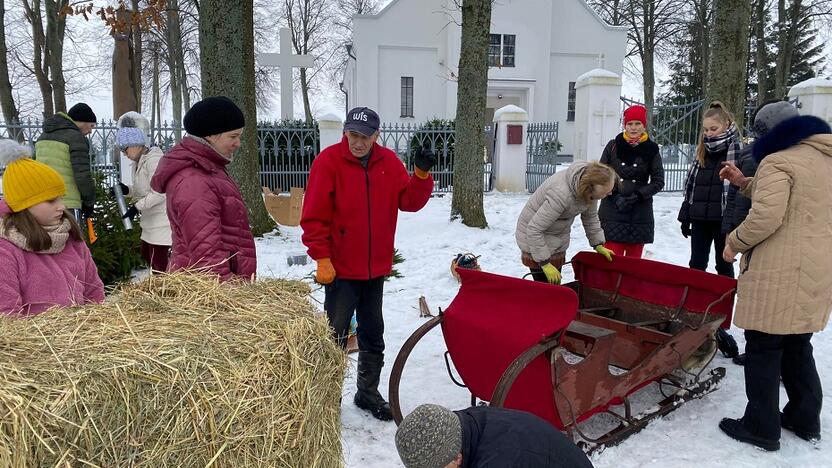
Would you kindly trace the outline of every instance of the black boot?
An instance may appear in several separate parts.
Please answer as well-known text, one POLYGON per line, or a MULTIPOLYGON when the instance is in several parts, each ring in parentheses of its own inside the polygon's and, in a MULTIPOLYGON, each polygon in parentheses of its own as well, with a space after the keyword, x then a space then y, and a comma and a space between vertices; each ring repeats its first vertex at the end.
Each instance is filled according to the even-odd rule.
POLYGON ((797 436, 802 439, 811 443, 816 444, 820 442, 821 438, 820 431, 810 430, 803 430, 797 427, 792 423, 785 418, 783 413, 780 414, 781 427, 787 430, 793 432, 797 436))
POLYGON ((745 353, 741 353, 732 359, 733 363, 740 366, 745 366, 746 362, 746 355, 745 353))
POLYGON ((774 439, 768 439, 754 435, 744 426, 742 419, 737 419, 723 418, 719 424, 719 428, 730 437, 738 441, 750 444, 768 451, 777 451, 780 447, 779 441, 774 439))
POLYGON ((734 338, 723 329, 719 327, 716 331, 715 336, 719 349, 726 358, 734 358, 738 356, 739 352, 737 344, 734 338))
POLYGON ((358 363, 357 386, 358 390, 355 395, 354 402, 358 407, 369 412, 376 418, 383 421, 388 421, 392 420, 392 414, 389 405, 380 394, 378 390, 381 370, 383 366, 383 354, 359 351, 358 363))

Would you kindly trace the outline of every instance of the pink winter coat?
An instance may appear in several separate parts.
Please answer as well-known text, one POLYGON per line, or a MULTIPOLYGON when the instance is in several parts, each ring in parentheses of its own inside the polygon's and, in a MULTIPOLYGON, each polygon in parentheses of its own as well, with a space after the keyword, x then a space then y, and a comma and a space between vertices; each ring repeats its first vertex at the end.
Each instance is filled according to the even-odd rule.
POLYGON ((104 298, 104 287, 92 258, 89 250, 84 242, 70 239, 61 252, 52 254, 28 252, 24 250, 5 238, 0 238, 0 313, 7 315, 24 316, 36 315, 53 306, 73 306, 93 302, 102 302, 104 298))
POLYGON ((151 188, 157 192, 166 194, 167 211, 172 230, 172 251, 169 267, 171 271, 188 268, 206 268, 218 274, 223 281, 235 278, 252 280, 256 272, 256 253, 246 208, 237 185, 225 170, 230 161, 215 150, 203 139, 187 136, 162 158, 151 181, 151 188))

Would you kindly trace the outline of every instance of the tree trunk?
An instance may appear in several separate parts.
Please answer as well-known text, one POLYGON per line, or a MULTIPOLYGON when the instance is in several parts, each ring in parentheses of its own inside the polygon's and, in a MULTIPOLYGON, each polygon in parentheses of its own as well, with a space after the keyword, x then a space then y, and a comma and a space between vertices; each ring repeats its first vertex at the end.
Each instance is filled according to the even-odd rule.
POLYGON ((136 100, 136 89, 134 79, 135 75, 133 67, 132 39, 131 34, 132 28, 129 24, 131 20, 130 12, 123 7, 116 12, 119 19, 129 25, 122 31, 113 32, 114 45, 112 62, 113 110, 113 117, 117 118, 126 112, 139 110, 136 100))
POLYGON ((710 64, 710 47, 711 33, 710 12, 711 12, 709 0, 701 0, 697 5, 697 24, 700 58, 699 70, 701 70, 702 96, 707 95, 707 86, 709 78, 710 64))
POLYGON ((65 27, 66 23, 65 16, 60 14, 63 7, 67 4, 67 0, 45 0, 47 27, 46 36, 46 46, 49 50, 49 67, 54 103, 55 112, 65 112, 67 108, 65 94, 65 81, 63 73, 63 45, 65 33, 65 27))
POLYGON ((456 142, 454 162, 452 218, 461 217, 462 222, 467 226, 485 228, 487 224, 483 207, 483 161, 484 135, 483 124, 485 117, 488 73, 487 60, 492 5, 490 0, 465 0, 462 4, 462 27, 458 81, 457 113, 455 122, 456 142))
POLYGON ((748 52, 748 39, 751 10, 750 0, 715 0, 714 9, 714 20, 713 43, 719 46, 712 48, 711 63, 711 72, 708 87, 708 101, 721 100, 735 116, 737 129, 742 129, 744 118, 746 99, 746 76, 748 52))
POLYGON ((308 125, 311 125, 313 121, 310 104, 309 97, 309 83, 307 75, 307 69, 300 67, 300 80, 302 95, 303 102, 304 106, 305 120, 308 125))
POLYGON ((158 41, 153 44, 153 70, 152 74, 151 107, 151 135, 153 131, 161 126, 161 104, 159 76, 160 71, 159 48, 158 41))
POLYGON ((243 109, 246 121, 241 148, 230 166, 230 173, 238 184, 247 207, 253 235, 259 236, 275 227, 264 207, 259 175, 260 167, 257 140, 257 124, 254 63, 253 0, 240 0, 234 3, 223 0, 201 0, 199 13, 200 63, 202 83, 202 96, 207 97, 225 94, 243 109))
POLYGON ((8 126, 19 122, 19 112, 15 103, 10 80, 7 58, 7 51, 5 26, 5 4, 4 0, 0 0, 0 108, 2 108, 3 118, 7 126, 9 138, 22 141, 22 134, 18 128, 8 126))
POLYGON ((755 24, 754 28, 756 51, 757 96, 757 104, 760 105, 768 98, 767 79, 768 70, 765 29, 766 21, 765 0, 756 0, 755 7, 755 24))
POLYGON ((180 67, 179 63, 182 57, 181 48, 182 47, 178 0, 170 0, 167 12, 167 20, 166 27, 168 51, 167 51, 169 78, 169 83, 172 106, 172 113, 175 129, 175 139, 178 143, 181 138, 182 112, 182 91, 180 78, 180 67))
POLYGON ((791 66, 792 58, 798 33, 800 19, 803 7, 800 0, 793 0, 787 9, 785 0, 778 0, 778 44, 777 59, 775 69, 775 84, 774 95, 777 99, 786 97, 786 89, 788 86, 788 80, 791 73, 791 66))
POLYGON ((191 102, 189 92, 189 88, 187 74, 186 69, 184 63, 184 59, 183 55, 180 50, 178 59, 179 71, 179 86, 181 90, 182 94, 182 101, 184 112, 187 112, 191 106, 191 102))
MULTIPOLYGON (((137 112, 141 113, 142 107, 142 94, 143 88, 142 79, 143 45, 143 35, 142 30, 139 24, 135 24, 132 30, 133 42, 132 46, 133 50, 133 58, 132 62, 133 74, 133 81, 136 94, 135 99, 137 112)), ((139 4, 139 0, 132 0, 132 11, 138 13, 141 8, 139 4)))
POLYGON ((53 93, 52 86, 49 80, 49 51, 46 47, 46 41, 42 23, 41 5, 40 0, 32 0, 31 6, 27 0, 22 1, 26 17, 32 28, 33 56, 32 71, 35 76, 41 95, 43 103, 43 118, 45 119, 52 116, 55 112, 54 108, 53 93))
POLYGON ((648 111, 648 122, 652 122, 652 116, 654 107, 655 91, 654 51, 651 46, 645 49, 642 58, 643 82, 643 89, 645 102, 645 106, 648 111))

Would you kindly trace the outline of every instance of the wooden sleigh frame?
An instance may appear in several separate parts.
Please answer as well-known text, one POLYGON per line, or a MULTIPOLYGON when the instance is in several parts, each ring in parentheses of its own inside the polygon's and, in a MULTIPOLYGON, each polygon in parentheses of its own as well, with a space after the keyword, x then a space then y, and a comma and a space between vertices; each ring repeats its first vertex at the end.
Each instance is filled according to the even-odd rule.
POLYGON ((470 389, 472 406, 480 399, 493 406, 519 409, 537 414, 568 434, 590 451, 618 443, 656 419, 676 409, 684 402, 706 395, 725 374, 724 367, 703 372, 717 351, 712 336, 718 327, 729 325, 736 283, 732 279, 648 260, 616 258, 611 264, 596 254, 580 253, 572 260, 576 281, 559 287, 474 271, 462 271, 462 288, 448 309, 419 327, 404 343, 392 367, 389 395, 395 422, 401 422, 400 384, 406 361, 418 342, 434 328, 441 325, 448 350, 445 354, 447 370, 456 384, 470 389), (633 414, 630 396, 652 382, 658 382, 664 398, 650 413, 633 414), (578 425, 597 413, 608 413, 621 422, 617 427, 599 437, 589 437, 578 425), (698 356, 697 370, 685 369, 686 361, 698 356), (453 361, 462 382, 454 378, 449 361, 453 361))

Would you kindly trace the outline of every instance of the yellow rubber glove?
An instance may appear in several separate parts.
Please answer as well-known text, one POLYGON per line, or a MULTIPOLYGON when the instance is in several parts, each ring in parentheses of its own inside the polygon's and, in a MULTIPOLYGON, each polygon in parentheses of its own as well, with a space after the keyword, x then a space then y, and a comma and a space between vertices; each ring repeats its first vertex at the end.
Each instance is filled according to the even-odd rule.
POLYGON ((547 263, 540 266, 546 276, 547 280, 550 284, 560 284, 561 280, 561 274, 559 270, 550 263, 547 263))
POLYGON ((328 284, 333 282, 335 278, 336 274, 334 267, 331 262, 330 258, 322 258, 317 260, 317 268, 315 276, 316 282, 323 284, 328 284))
POLYGON ((614 253, 612 250, 608 249, 601 244, 600 244, 595 247, 596 252, 604 256, 607 260, 611 262, 613 257, 614 253))

